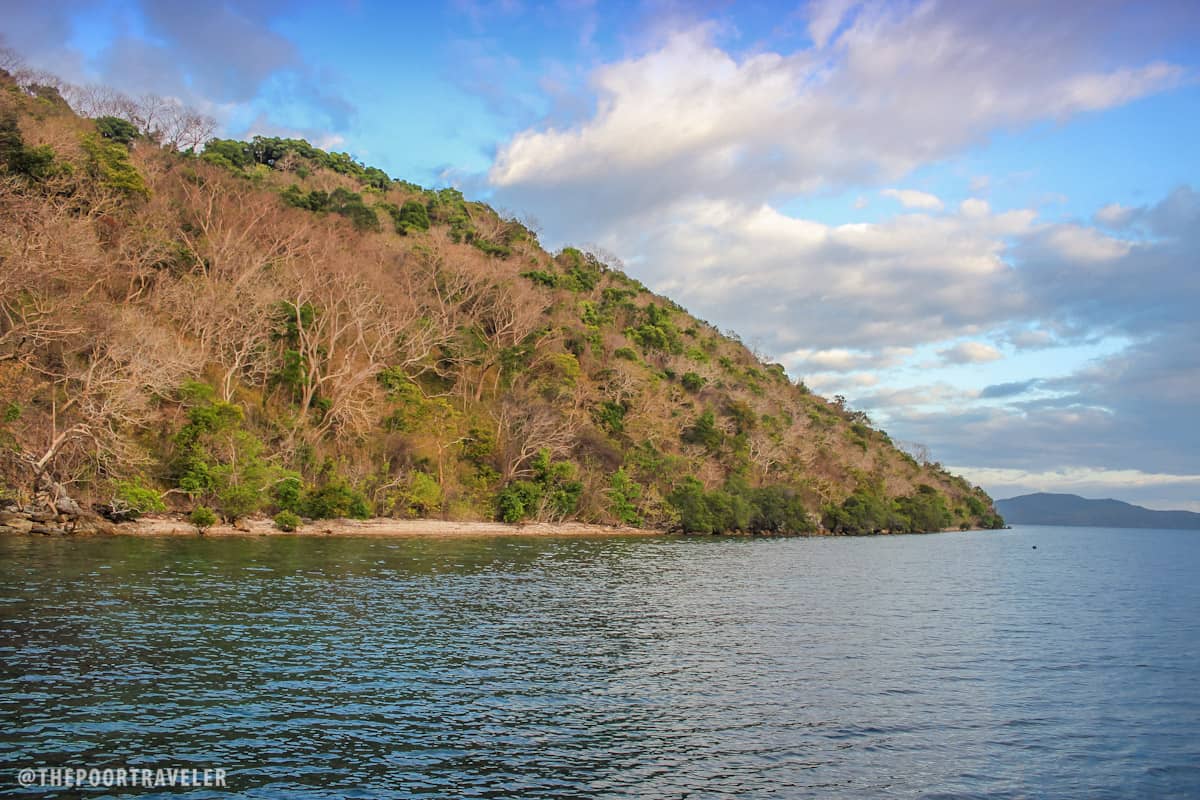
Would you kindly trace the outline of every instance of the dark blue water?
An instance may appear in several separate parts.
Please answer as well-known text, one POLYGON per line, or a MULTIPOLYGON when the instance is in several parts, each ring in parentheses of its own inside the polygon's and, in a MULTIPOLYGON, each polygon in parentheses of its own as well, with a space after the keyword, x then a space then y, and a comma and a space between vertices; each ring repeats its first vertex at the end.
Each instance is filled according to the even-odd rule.
POLYGON ((206 539, 0 538, 0 792, 17 790, 17 769, 29 766, 187 766, 227 768, 228 790, 191 790, 188 797, 964 797, 1131 798, 1200 797, 1200 535, 1193 532, 1025 528, 1003 532, 841 539, 206 539))

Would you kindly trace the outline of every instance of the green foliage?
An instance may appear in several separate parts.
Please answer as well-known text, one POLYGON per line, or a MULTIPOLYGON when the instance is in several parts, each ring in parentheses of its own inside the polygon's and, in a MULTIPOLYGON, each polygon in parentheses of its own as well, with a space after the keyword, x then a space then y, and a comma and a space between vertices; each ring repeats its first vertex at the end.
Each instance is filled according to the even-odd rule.
POLYGON ((432 225, 426 206, 417 200, 408 200, 393 213, 389 207, 389 212, 392 216, 396 232, 405 235, 412 231, 428 231, 432 225))
POLYGON ((278 471, 263 459, 264 446, 258 438, 243 428, 244 414, 239 406, 210 399, 210 393, 199 389, 193 384, 184 388, 192 404, 187 413, 188 421, 174 437, 176 454, 170 465, 170 473, 179 489, 214 505, 224 519, 231 522, 261 510, 268 503, 268 490, 274 483, 278 471))
POLYGON ((698 392, 705 386, 707 381, 697 373, 693 372, 687 372, 682 376, 681 381, 682 386, 688 391, 694 393, 698 392))
POLYGON ((511 248, 506 245, 492 242, 475 236, 471 241, 472 245, 483 252, 489 255, 501 258, 508 258, 512 253, 511 248))
POLYGON ((765 486, 750 491, 750 499, 754 508, 751 529, 758 532, 781 533, 801 533, 814 531, 815 527, 796 491, 786 486, 765 486))
POLYGON ((710 411, 705 411, 689 426, 683 429, 680 437, 683 442, 702 446, 710 452, 716 452, 720 447, 724 438, 724 434, 716 425, 715 415, 710 411))
POLYGON ((629 409, 628 403, 606 400, 598 405, 593 411, 593 418, 598 425, 611 434, 616 435, 624 432, 624 418, 629 409))
POLYGON ((206 143, 200 159, 228 169, 243 169, 255 163, 253 148, 250 143, 234 140, 212 139, 206 143))
POLYGON ((641 525, 643 521, 638 511, 636 504, 642 494, 642 487, 634 481, 622 467, 611 476, 609 484, 609 512, 623 524, 636 527, 641 525))
POLYGON ((380 225, 378 217, 374 210, 365 205, 360 194, 352 192, 340 187, 329 193, 319 190, 314 190, 306 193, 293 183, 282 191, 280 196, 287 205, 315 212, 331 212, 347 217, 358 230, 380 231, 380 225))
POLYGON ((380 231, 380 225, 378 217, 374 210, 368 207, 363 203, 361 195, 339 187, 329 194, 329 210, 350 219, 356 229, 363 231, 380 231))
POLYGON ((512 524, 520 522, 535 512, 540 502, 542 494, 541 487, 534 483, 529 481, 520 480, 511 482, 498 493, 496 499, 496 515, 498 520, 512 524))
POLYGON ((102 116, 95 120, 97 131, 102 137, 127 146, 133 142, 138 136, 138 129, 130 122, 122 118, 111 116, 102 116))
POLYGON ((291 139, 258 136, 248 143, 231 140, 213 139, 206 143, 202 159, 227 168, 244 170, 255 165, 261 165, 269 169, 275 169, 289 154, 309 163, 354 178, 364 185, 379 190, 385 190, 393 184, 391 178, 382 170, 364 165, 346 153, 330 153, 322 150, 301 139, 291 139))
POLYGON ((272 486, 270 492, 271 498, 274 506, 282 510, 297 513, 302 509, 303 498, 305 489, 303 480, 299 474, 280 470, 280 477, 277 477, 272 486))
POLYGON ((717 524, 714 513, 702 484, 694 478, 688 478, 667 496, 667 501, 679 515, 681 528, 686 533, 695 533, 710 534, 717 531, 717 524))
POLYGON ((217 516, 211 509, 205 506, 198 506, 188 515, 188 520, 197 530, 197 532, 203 534, 217 522, 217 516))
POLYGON ((604 268, 592 253, 585 253, 573 247, 568 247, 563 249, 555 259, 557 263, 563 270, 563 274, 559 280, 559 285, 570 291, 583 293, 590 292, 598 285, 604 268))
POLYGON ((278 513, 274 518, 274 524, 280 530, 286 532, 292 532, 298 529, 302 523, 301 518, 293 512, 285 510, 278 513))
POLYGON ((116 483, 114 490, 114 509, 122 510, 126 519, 133 520, 147 513, 164 512, 166 508, 161 495, 155 490, 145 487, 136 481, 125 481, 116 483))
POLYGON ((922 484, 914 494, 889 500, 877 487, 861 486, 839 506, 828 505, 823 514, 823 523, 831 532, 849 534, 866 534, 887 531, 897 533, 938 531, 950 526, 953 520, 942 494, 932 486, 922 484))
POLYGON ((305 515, 313 519, 346 518, 367 519, 371 514, 370 508, 364 495, 351 487, 341 479, 335 479, 318 488, 307 493, 303 499, 302 508, 305 515))
POLYGON ((0 422, 7 424, 17 421, 21 416, 23 408, 17 401, 13 401, 6 404, 0 413, 0 422))
POLYGON ((531 270, 522 272, 521 276, 530 280, 534 283, 552 289, 557 288, 558 284, 558 276, 543 270, 531 270))
POLYGON ((632 341, 646 351, 659 351, 680 355, 683 351, 683 344, 678 330, 672 322, 670 311, 655 304, 649 304, 642 312, 640 325, 626 329, 625 334, 632 341))
POLYGON ((9 111, 0 113, 0 167, 13 174, 20 175, 35 181, 45 180, 68 168, 67 165, 56 165, 53 150, 48 146, 26 147, 22 138, 15 113, 9 111))
POLYGON ((910 532, 924 532, 939 531, 951 525, 952 517, 946 506, 944 497, 934 488, 923 484, 913 494, 899 498, 895 502, 896 509, 904 525, 903 530, 910 532))
POLYGON ((93 178, 105 186, 128 197, 144 199, 149 198, 149 190, 143 178, 130 160, 127 148, 118 142, 105 140, 94 134, 88 134, 82 137, 81 144, 88 158, 88 169, 93 178))
POLYGON ((552 461, 548 451, 542 450, 535 458, 532 466, 533 474, 532 479, 512 481, 499 492, 496 498, 496 515, 499 520, 512 523, 534 516, 559 520, 571 516, 577 509, 584 485, 577 479, 577 470, 574 464, 564 461, 552 461))
POLYGON ((434 477, 424 472, 416 471, 411 474, 403 499, 407 513, 413 516, 423 517, 439 510, 443 501, 442 488, 434 477))
POLYGON ((814 526, 794 489, 784 486, 769 486, 752 489, 737 481, 731 481, 722 489, 707 492, 696 478, 687 478, 668 495, 667 500, 679 515, 680 525, 684 532, 709 534, 737 531, 751 533, 801 533, 813 531, 814 526))
POLYGON ((615 350, 613 354, 615 358, 636 362, 639 360, 636 351, 628 347, 620 347, 615 350))
POLYGON ((471 242, 475 235, 474 229, 467 205, 460 191, 450 188, 428 192, 427 212, 432 224, 445 225, 449 226, 449 236, 453 242, 471 242))

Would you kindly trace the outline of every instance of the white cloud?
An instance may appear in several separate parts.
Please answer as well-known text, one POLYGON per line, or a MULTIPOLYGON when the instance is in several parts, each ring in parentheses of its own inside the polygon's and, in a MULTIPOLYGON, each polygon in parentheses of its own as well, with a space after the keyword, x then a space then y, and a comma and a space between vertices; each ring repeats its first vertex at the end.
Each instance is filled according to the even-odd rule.
POLYGON ((990 214, 991 210, 990 204, 985 200, 972 197, 962 201, 960 205, 960 213, 969 217, 984 217, 990 214))
POLYGON ((824 48, 829 41, 847 13, 857 4, 858 0, 815 0, 809 6, 809 24, 808 29, 810 37, 815 47, 824 48))
POLYGON ((975 484, 984 486, 994 498, 1005 498, 1036 492, 1067 493, 1097 499, 1112 497, 1148 507, 1164 510, 1200 510, 1197 494, 1200 490, 1200 475, 1145 472, 1133 469, 1110 469, 1077 467, 1045 471, 1028 471, 1019 469, 960 466, 949 466, 949 470, 962 475, 975 484))
POLYGON ((938 354, 944 363, 951 364, 980 364, 1002 359, 1003 355, 1000 351, 989 345, 978 342, 969 341, 960 343, 948 348, 939 350, 938 354))
POLYGON ((1107 236, 1094 229, 1070 225, 1056 227, 1047 236, 1045 242, 1065 260, 1073 262, 1094 263, 1114 260, 1128 254, 1131 248, 1130 243, 1107 236))
POLYGON ((1135 210, 1117 203, 1113 203, 1103 207, 1096 212, 1095 217, 1095 221, 1100 224, 1110 228, 1121 228, 1128 224, 1134 214, 1135 210))
POLYGON ((906 208, 913 208, 927 210, 940 210, 944 207, 942 201, 935 195, 917 190, 888 188, 881 191, 881 195, 895 199, 906 208))
POLYGON ((1200 475, 1186 475, 1151 473, 1129 469, 1094 469, 1077 467, 1043 472, 1032 472, 1019 469, 1001 468, 955 467, 954 469, 976 481, 997 485, 1039 486, 1041 491, 1061 491, 1068 492, 1083 487, 1144 487, 1185 483, 1200 486, 1200 475))
POLYGON ((823 394, 829 395, 855 389, 867 388, 877 385, 879 381, 878 376, 868 373, 816 373, 804 376, 803 380, 810 388, 823 394))
MULTIPOLYGON (((757 51, 741 57, 712 44, 709 27, 677 32, 646 54, 600 67, 592 75, 595 114, 576 124, 523 130, 500 148, 488 177, 506 206, 530 210, 565 239, 595 240, 600 229, 687 198, 704 197, 756 204, 784 194, 795 194, 856 182, 891 182, 917 167, 984 140, 993 130, 1108 108, 1175 85, 1182 77, 1179 67, 1161 63, 1098 69, 1095 53, 1107 44, 1116 23, 1097 13, 1086 18, 1049 6, 1026 6, 1016 15, 1002 5, 928 2, 896 5, 830 2, 810 8, 810 34, 817 46, 792 52, 757 51)), ((922 209, 938 208, 931 196, 908 195, 922 209)))
POLYGON ((783 355, 782 360, 784 364, 800 374, 813 370, 826 370, 836 372, 849 372, 866 368, 884 368, 896 366, 904 361, 913 352, 913 348, 901 347, 884 347, 879 349, 870 351, 841 348, 833 348, 822 350, 798 349, 783 355))
POLYGON ((750 207, 728 202, 695 201, 645 219, 642 225, 621 229, 600 243, 614 252, 641 252, 641 259, 630 265, 643 280, 701 315, 763 342, 769 352, 787 354, 788 365, 802 371, 855 368, 855 352, 887 353, 886 348, 903 348, 981 333, 1029 306, 1024 287, 1006 259, 1008 238, 1025 236, 1038 228, 1033 212, 1019 211, 975 217, 906 215, 876 223, 831 225, 789 217, 766 205, 750 207))

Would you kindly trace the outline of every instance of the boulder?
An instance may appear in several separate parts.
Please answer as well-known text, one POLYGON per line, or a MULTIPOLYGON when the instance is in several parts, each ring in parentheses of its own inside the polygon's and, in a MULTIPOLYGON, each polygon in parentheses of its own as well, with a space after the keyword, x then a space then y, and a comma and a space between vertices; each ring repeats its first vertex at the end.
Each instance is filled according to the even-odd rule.
POLYGON ((7 513, 0 513, 0 525, 12 530, 14 532, 23 534, 29 533, 34 523, 29 519, 22 515, 7 513))
POLYGON ((77 502, 68 496, 64 495, 58 498, 55 503, 55 508, 59 514, 70 517, 78 517, 83 513, 81 508, 77 502))

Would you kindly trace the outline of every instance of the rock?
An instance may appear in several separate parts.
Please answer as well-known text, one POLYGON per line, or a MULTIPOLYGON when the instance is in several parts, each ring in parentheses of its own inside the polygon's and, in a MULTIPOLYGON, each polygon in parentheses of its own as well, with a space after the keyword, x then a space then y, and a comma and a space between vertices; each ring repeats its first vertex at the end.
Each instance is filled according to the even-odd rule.
POLYGON ((70 517, 78 517, 83 513, 82 509, 76 501, 65 495, 58 498, 55 504, 55 509, 61 514, 70 517))
POLYGON ((36 523, 48 523, 56 521, 56 514, 50 511, 40 510, 30 515, 30 519, 36 523))
POLYGON ((61 532, 61 530, 56 528, 52 528, 42 524, 33 524, 29 531, 31 534, 50 535, 57 532, 61 532))
POLYGON ((29 533, 33 525, 32 521, 22 516, 12 515, 5 519, 0 519, 0 524, 16 533, 24 534, 29 533))

